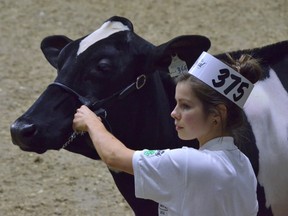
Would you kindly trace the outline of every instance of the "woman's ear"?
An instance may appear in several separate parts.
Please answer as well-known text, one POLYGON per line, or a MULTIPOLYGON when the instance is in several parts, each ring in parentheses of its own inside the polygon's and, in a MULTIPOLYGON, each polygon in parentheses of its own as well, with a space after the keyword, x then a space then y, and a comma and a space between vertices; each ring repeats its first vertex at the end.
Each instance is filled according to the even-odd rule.
POLYGON ((215 116, 217 119, 217 121, 220 121, 224 127, 225 127, 227 120, 227 108, 224 104, 220 104, 215 108, 217 108, 219 115, 215 116))
POLYGON ((218 108, 220 115, 221 113, 222 118, 226 119, 227 117, 227 107, 223 104, 219 104, 218 106, 217 104, 217 110, 218 108))
POLYGON ((214 123, 217 122, 217 124, 220 123, 222 124, 226 122, 227 116, 227 108, 224 104, 220 104, 216 106, 216 110, 217 110, 216 112, 212 114, 212 119, 214 123))

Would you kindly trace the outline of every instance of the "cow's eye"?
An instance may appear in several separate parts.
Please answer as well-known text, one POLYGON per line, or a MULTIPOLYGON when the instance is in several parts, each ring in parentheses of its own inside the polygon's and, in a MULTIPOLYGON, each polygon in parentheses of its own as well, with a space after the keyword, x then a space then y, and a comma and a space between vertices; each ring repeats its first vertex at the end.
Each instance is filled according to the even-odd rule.
POLYGON ((111 63, 108 59, 104 59, 100 60, 97 66, 97 69, 98 71, 107 72, 111 71, 112 68, 111 63))

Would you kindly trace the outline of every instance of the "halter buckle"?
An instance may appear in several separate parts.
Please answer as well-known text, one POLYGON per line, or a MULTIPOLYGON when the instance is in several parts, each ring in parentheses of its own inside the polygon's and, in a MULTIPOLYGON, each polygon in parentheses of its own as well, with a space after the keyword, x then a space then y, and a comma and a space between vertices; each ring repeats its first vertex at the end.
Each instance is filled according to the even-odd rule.
POLYGON ((136 80, 136 89, 138 90, 142 88, 146 83, 146 75, 142 74, 143 75, 138 76, 136 80))

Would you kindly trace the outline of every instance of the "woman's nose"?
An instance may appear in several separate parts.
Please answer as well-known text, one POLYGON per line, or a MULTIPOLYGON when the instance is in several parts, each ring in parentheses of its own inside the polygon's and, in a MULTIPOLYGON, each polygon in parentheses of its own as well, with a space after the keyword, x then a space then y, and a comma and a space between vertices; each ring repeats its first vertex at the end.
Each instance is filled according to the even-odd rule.
POLYGON ((171 117, 175 119, 179 119, 179 115, 176 110, 176 106, 171 113, 171 117))

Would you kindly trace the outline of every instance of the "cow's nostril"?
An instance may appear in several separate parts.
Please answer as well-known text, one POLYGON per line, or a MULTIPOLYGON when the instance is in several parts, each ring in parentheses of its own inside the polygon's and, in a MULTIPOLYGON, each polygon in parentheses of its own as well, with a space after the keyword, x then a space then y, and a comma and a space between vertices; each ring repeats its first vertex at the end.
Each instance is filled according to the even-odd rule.
POLYGON ((24 123, 20 121, 16 121, 11 125, 10 129, 12 137, 12 138, 16 139, 27 138, 34 136, 37 130, 35 125, 33 124, 24 123))
POLYGON ((27 124, 23 125, 20 132, 23 138, 24 137, 30 137, 34 135, 36 131, 36 126, 33 124, 27 124))

